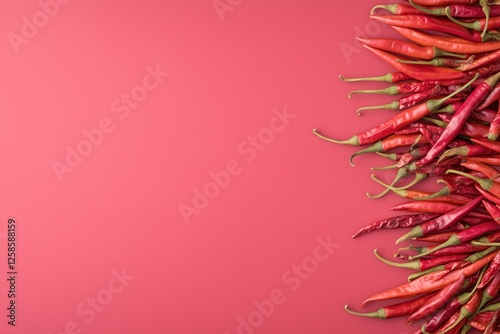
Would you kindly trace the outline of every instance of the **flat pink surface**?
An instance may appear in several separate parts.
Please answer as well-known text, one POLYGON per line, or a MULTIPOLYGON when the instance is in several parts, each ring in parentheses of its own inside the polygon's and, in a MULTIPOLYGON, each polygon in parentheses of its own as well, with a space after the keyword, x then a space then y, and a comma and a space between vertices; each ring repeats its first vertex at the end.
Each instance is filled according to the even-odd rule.
MULTIPOLYGON (((345 139, 390 117, 391 111, 372 111, 356 117, 354 110, 364 105, 393 101, 393 97, 346 96, 352 89, 384 87, 388 85, 371 83, 350 84, 339 81, 338 76, 382 75, 391 69, 355 43, 355 36, 390 36, 390 30, 369 20, 369 10, 380 1, 280 0, 131 1, 25 0, 0 3, 0 57, 0 151, 2 155, 0 179, 0 275, 7 277, 7 220, 14 217, 17 225, 16 328, 7 325, 8 288, 6 279, 0 280, 0 331, 11 333, 164 333, 265 334, 390 333, 405 334, 415 331, 401 319, 387 321, 354 317, 343 310, 345 304, 356 310, 376 310, 378 303, 361 308, 361 302, 372 294, 405 282, 408 271, 384 266, 373 255, 373 248, 389 258, 397 248, 393 242, 403 231, 384 231, 353 240, 350 235, 360 227, 393 214, 388 208, 402 201, 393 195, 377 200, 367 199, 366 192, 377 193, 383 189, 370 179, 370 167, 388 164, 378 156, 359 156, 351 168, 347 159, 356 149, 324 142, 311 133, 314 127, 335 138, 345 139)), ((377 174, 387 182, 392 174, 377 174)))

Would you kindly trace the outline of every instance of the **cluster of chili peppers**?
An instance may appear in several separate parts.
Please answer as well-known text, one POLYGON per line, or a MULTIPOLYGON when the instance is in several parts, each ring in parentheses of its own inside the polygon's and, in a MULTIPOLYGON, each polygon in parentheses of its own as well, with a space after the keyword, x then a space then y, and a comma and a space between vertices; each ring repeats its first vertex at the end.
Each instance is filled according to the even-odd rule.
POLYGON ((357 38, 365 47, 393 68, 394 72, 379 76, 362 78, 340 78, 346 82, 381 81, 390 83, 389 88, 374 90, 356 90, 348 94, 387 94, 399 96, 397 100, 385 105, 360 108, 357 112, 368 109, 397 109, 395 115, 385 122, 345 140, 332 139, 314 129, 317 136, 330 142, 364 147, 350 157, 350 164, 359 154, 376 153, 392 161, 390 166, 377 169, 396 171, 393 181, 387 185, 374 174, 372 178, 384 188, 380 194, 367 196, 377 198, 391 192, 403 198, 403 202, 391 208, 397 215, 373 222, 354 233, 353 238, 381 229, 407 229, 395 243, 413 243, 397 250, 392 262, 375 250, 375 256, 385 264, 412 270, 407 282, 394 288, 374 294, 361 304, 365 307, 375 301, 389 304, 373 312, 358 312, 345 305, 346 311, 354 315, 381 318, 405 317, 408 323, 416 327, 416 333, 466 333, 474 329, 486 333, 500 333, 500 143, 497 139, 500 133, 500 31, 500 0, 410 0, 392 4, 376 6, 372 9, 371 18, 389 26, 401 35, 401 39, 379 38, 357 38), (443 186, 437 191, 425 191, 418 188, 419 181, 433 177, 443 186), (411 177, 410 181, 400 185, 401 180, 411 177))

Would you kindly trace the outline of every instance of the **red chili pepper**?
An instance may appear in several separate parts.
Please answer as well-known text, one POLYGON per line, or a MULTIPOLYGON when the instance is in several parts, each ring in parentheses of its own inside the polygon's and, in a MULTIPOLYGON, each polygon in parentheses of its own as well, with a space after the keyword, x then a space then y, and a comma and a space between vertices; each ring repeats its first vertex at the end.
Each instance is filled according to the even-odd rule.
MULTIPOLYGON (((476 162, 480 162, 488 165, 495 166, 500 166, 500 155, 495 155, 491 156, 485 156, 469 157, 468 160, 476 162)), ((471 140, 477 139, 475 138, 471 138, 471 140)))
POLYGON ((457 37, 449 37, 434 35, 428 35, 416 30, 395 26, 391 26, 404 37, 417 44, 424 46, 434 46, 446 51, 454 53, 472 54, 479 53, 483 53, 493 51, 500 49, 500 42, 494 41, 490 41, 479 43, 467 40, 457 37))
MULTIPOLYGON (((420 65, 404 64, 398 61, 399 58, 390 53, 363 45, 366 48, 376 55, 388 64, 398 71, 405 73, 415 79, 423 81, 427 81, 439 79, 440 80, 455 80, 467 78, 466 73, 450 68, 439 68, 427 65, 420 65)), ((397 29, 403 29, 402 27, 397 29)))
POLYGON ((452 68, 456 70, 460 70, 459 67, 464 64, 468 64, 472 63, 474 56, 472 56, 467 59, 462 59, 440 58, 435 58, 431 60, 397 60, 400 62, 405 64, 424 65, 428 65, 436 67, 447 67, 452 68))
POLYGON ((425 156, 430 149, 432 145, 426 145, 418 147, 417 147, 413 149, 409 152, 403 154, 399 157, 398 162, 396 166, 400 168, 407 165, 415 160, 425 156))
POLYGON ((457 4, 464 5, 475 5, 479 3, 479 0, 413 0, 412 2, 415 4, 425 6, 444 6, 457 4))
POLYGON ((496 332, 498 332, 494 330, 497 325, 499 316, 500 310, 496 310, 490 321, 485 329, 483 334, 492 334, 496 332))
MULTIPOLYGON (((466 242, 465 244, 443 248, 435 251, 430 255, 438 257, 468 253, 474 253, 482 251, 489 247, 483 246, 475 246, 466 242)), ((437 247, 437 245, 431 245, 433 246, 421 247, 413 247, 411 248, 420 252, 418 253, 423 253, 428 251, 437 247)))
POLYGON ((340 79, 344 81, 350 82, 369 81, 379 81, 383 82, 396 83, 408 80, 412 80, 413 79, 409 76, 401 72, 393 72, 380 76, 370 77, 352 78, 348 78, 341 76, 339 76, 340 79))
POLYGON ((376 142, 376 143, 369 147, 359 151, 351 155, 349 159, 350 165, 354 166, 353 161, 352 163, 353 158, 359 155, 367 153, 384 152, 394 148, 408 146, 414 144, 418 141, 419 144, 424 144, 429 143, 427 139, 419 134, 404 134, 398 135, 394 134, 376 142))
POLYGON ((480 145, 472 145, 468 144, 466 145, 457 147, 449 149, 441 154, 437 162, 453 157, 458 156, 468 158, 466 157, 471 157, 483 155, 491 154, 493 151, 480 145))
POLYGON ((500 172, 496 169, 481 162, 473 161, 469 159, 467 159, 467 160, 461 163, 461 165, 473 171, 476 171, 481 173, 487 177, 488 178, 493 180, 497 182, 500 181, 500 172))
POLYGON ((356 312, 349 309, 347 304, 344 308, 347 312, 354 315, 368 317, 384 319, 388 319, 403 316, 410 315, 419 309, 423 305, 432 297, 436 294, 428 294, 423 296, 416 298, 412 300, 388 306, 383 307, 376 311, 375 312, 365 313, 356 312))
POLYGON ((436 294, 430 298, 416 311, 406 320, 410 323, 422 319, 438 310, 454 297, 457 292, 461 289, 466 278, 462 275, 454 282, 445 287, 436 294))
MULTIPOLYGON (((407 189, 390 189, 395 193, 400 196, 404 198, 411 199, 418 199, 427 197, 433 193, 424 191, 407 189)), ((470 198, 465 196, 455 195, 449 195, 447 196, 443 196, 427 200, 431 202, 433 201, 437 201, 446 203, 462 205, 470 201, 470 198)))
POLYGON ((483 138, 474 138, 470 140, 475 143, 483 146, 487 148, 496 152, 500 153, 500 143, 498 142, 497 142, 483 138))
POLYGON ((465 63, 460 65, 455 69, 462 71, 469 71, 497 61, 500 59, 500 50, 497 50, 479 58, 470 63, 465 63))
POLYGON ((452 140, 459 134, 462 127, 472 111, 484 98, 500 78, 500 73, 497 74, 489 78, 483 82, 468 96, 466 100, 454 114, 448 125, 438 141, 431 149, 424 158, 416 162, 417 165, 423 165, 427 164, 437 157, 437 156, 448 144, 452 140))
POLYGON ((434 253, 436 250, 444 248, 469 242, 481 236, 489 233, 496 232, 500 230, 500 225, 493 221, 487 222, 472 226, 465 230, 456 232, 446 241, 429 251, 410 257, 410 259, 415 259, 434 253))
MULTIPOLYGON (((445 7, 441 7, 425 8, 419 7, 420 13, 415 14, 429 14, 439 16, 447 16, 446 10, 448 10, 450 16, 457 18, 485 18, 485 14, 481 7, 456 4, 452 4, 445 7)), ((500 8, 497 6, 492 6, 490 13, 491 16, 496 16, 500 15, 500 8)), ((413 9, 418 10, 414 6, 413 9)))
MULTIPOLYGON (((375 256, 382 262, 391 266, 411 269, 419 271, 426 271, 435 267, 452 263, 457 262, 461 262, 467 258, 469 254, 455 254, 446 256, 442 256, 426 259, 419 259, 407 262, 402 263, 390 261, 384 258, 377 253, 377 250, 374 251, 375 256)), ((438 270, 449 269, 443 267, 438 270)))
POLYGON ((489 192, 482 189, 479 184, 475 184, 475 186, 479 193, 484 197, 489 200, 498 205, 500 205, 500 198, 494 195, 489 192))
POLYGON ((414 226, 422 223, 438 216, 437 214, 422 213, 424 214, 406 215, 398 216, 385 219, 377 221, 369 225, 362 228, 353 234, 352 238, 355 238, 361 235, 371 232, 375 230, 383 229, 387 229, 402 228, 414 226))
POLYGON ((443 330, 440 330, 441 333, 450 333, 450 330, 457 327, 461 322, 466 320, 469 316, 473 315, 480 305, 481 297, 478 289, 471 298, 465 305, 461 307, 459 315, 457 319, 451 322, 450 326, 444 326, 443 330))
MULTIPOLYGON (((471 41, 480 42, 482 41, 479 35, 471 33, 468 29, 447 19, 434 17, 420 14, 394 15, 388 15, 380 16, 372 15, 371 18, 383 23, 394 26, 417 29, 429 30, 454 35, 471 41)), ((413 58, 426 59, 415 55, 413 58)), ((440 50, 437 55, 429 59, 437 57, 442 50, 440 50)))
POLYGON ((446 229, 452 226, 461 220, 461 219, 474 210, 481 201, 483 197, 479 196, 472 201, 462 206, 456 208, 440 216, 416 226, 412 230, 405 234, 396 241, 396 244, 408 239, 422 237, 436 231, 441 231, 446 229))
POLYGON ((316 135, 325 140, 335 143, 353 145, 361 145, 373 143, 412 123, 426 116, 432 112, 439 109, 444 102, 450 98, 458 94, 469 87, 472 82, 471 81, 458 90, 446 97, 438 100, 430 100, 426 102, 404 110, 387 121, 376 127, 360 134, 355 135, 349 139, 344 141, 340 141, 329 138, 322 135, 315 129, 313 131, 316 135))
POLYGON ((478 309, 482 309, 484 305, 498 296, 498 293, 500 289, 500 273, 497 273, 489 282, 485 287, 482 294, 481 303, 478 309))
MULTIPOLYGON (((361 43, 370 47, 402 55, 409 57, 426 60, 430 60, 438 57, 445 56, 464 58, 464 56, 447 52, 433 47, 423 47, 416 44, 395 39, 381 38, 373 38, 371 39, 356 37, 361 43)), ((382 18, 380 17, 374 16, 373 18, 382 18)), ((468 29, 462 28, 467 32, 468 29)))
MULTIPOLYGON (((499 103, 497 115, 490 124, 489 130, 487 136, 488 140, 494 141, 499 137, 500 133, 500 105, 499 103)), ((500 88, 499 90, 499 97, 500 95, 500 88)))

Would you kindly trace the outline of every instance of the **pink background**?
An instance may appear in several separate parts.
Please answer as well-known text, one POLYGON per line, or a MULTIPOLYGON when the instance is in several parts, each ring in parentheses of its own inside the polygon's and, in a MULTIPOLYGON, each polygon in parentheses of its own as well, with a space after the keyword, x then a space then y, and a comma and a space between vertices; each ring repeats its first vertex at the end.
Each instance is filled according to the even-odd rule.
MULTIPOLYGON (((364 194, 382 189, 370 179, 370 167, 389 164, 378 156, 359 156, 351 168, 347 159, 356 149, 324 142, 311 133, 314 127, 335 138, 347 138, 390 117, 391 111, 372 111, 360 117, 353 112, 360 106, 392 101, 393 97, 346 96, 353 89, 386 87, 381 83, 350 84, 341 82, 336 76, 382 75, 391 69, 354 43, 354 36, 390 36, 388 28, 369 24, 369 10, 378 0, 335 2, 329 0, 221 1, 232 9, 219 14, 211 1, 115 1, 72 1, 52 8, 52 15, 45 23, 37 0, 3 1, 0 5, 1 62, 0 137, 2 157, 0 191, 0 278, 6 271, 6 220, 14 216, 18 225, 18 269, 17 328, 8 327, 5 315, 1 314, 0 331, 23 333, 197 333, 238 334, 239 318, 257 325, 240 333, 409 333, 415 330, 400 319, 386 321, 353 317, 343 310, 344 303, 359 311, 361 302, 372 294, 405 282, 408 271, 385 266, 372 256, 374 247, 388 257, 397 249, 393 242, 403 231, 380 232, 354 240, 349 236, 361 226, 391 215, 390 206, 402 201, 393 195, 371 201, 364 194), (72 170, 58 179, 52 164, 65 164, 67 149, 86 144, 83 131, 97 128, 104 119, 113 127, 72 170), (211 174, 225 169, 228 163, 238 164, 224 189, 215 188, 206 206, 184 220, 179 205, 191 205, 196 192, 212 182, 211 174), (169 73, 126 117, 111 106, 123 94, 146 92, 140 88, 151 67, 169 73), (269 132, 276 110, 296 116, 276 132, 269 132), (80 313, 95 297, 107 303, 91 318, 80 313), (332 254, 321 253, 322 262, 313 258, 320 244, 329 237, 336 246, 332 254), (40 26, 15 47, 11 39, 30 32, 23 17, 32 23, 35 18, 40 26), (255 304, 264 305, 273 296, 280 300, 260 319, 255 304), (250 137, 260 135, 268 142, 258 151, 250 148, 250 137), (113 270, 131 276, 124 287, 114 280, 113 270), (290 271, 303 264, 310 272, 301 276, 290 271), (348 57, 342 48, 352 50, 348 57)), ((8 304, 6 279, 0 279, 0 309, 5 310, 8 304)), ((371 304, 365 310, 374 310, 381 305, 371 304)), ((378 174, 386 181, 392 174, 378 174)))

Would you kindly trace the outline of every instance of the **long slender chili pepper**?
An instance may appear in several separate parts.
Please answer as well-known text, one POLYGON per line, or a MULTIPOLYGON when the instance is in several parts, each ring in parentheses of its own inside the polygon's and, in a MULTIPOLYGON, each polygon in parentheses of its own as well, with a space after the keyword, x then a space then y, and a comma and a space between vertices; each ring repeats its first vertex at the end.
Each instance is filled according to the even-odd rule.
POLYGON ((464 63, 455 68, 456 69, 462 71, 469 71, 497 61, 500 59, 500 51, 496 49, 496 51, 489 53, 488 54, 477 59, 470 63, 464 63))
MULTIPOLYGON (((408 6, 420 12, 414 13, 417 14, 428 14, 438 16, 446 16, 446 10, 448 9, 451 16, 457 18, 485 18, 485 14, 481 7, 456 4, 452 4, 445 7, 440 7, 424 8, 417 5, 415 6, 408 6), (420 8, 414 8, 417 6, 420 8)), ((497 6, 492 7, 490 12, 490 16, 496 16, 500 15, 500 8, 497 6)), ((410 12, 410 8, 404 8, 403 10, 410 12)))
POLYGON ((475 143, 483 146, 487 148, 496 152, 500 153, 500 143, 486 139, 476 138, 470 140, 475 143))
MULTIPOLYGON (((488 248, 487 246, 475 246, 469 243, 465 243, 460 245, 443 248, 435 251, 432 255, 438 257, 468 253, 474 253, 482 251, 488 248)), ((416 250, 420 253, 427 252, 427 251, 437 247, 437 244, 432 246, 422 247, 412 247, 412 249, 416 250)))
POLYGON ((375 301, 396 298, 403 298, 415 296, 424 293, 435 291, 440 289, 452 282, 462 275, 466 277, 474 274, 483 268, 497 253, 493 252, 473 263, 462 268, 450 272, 446 270, 434 272, 428 274, 417 279, 394 288, 376 294, 370 297, 363 302, 363 305, 371 301, 375 301))
POLYGON ((476 290, 476 291, 471 298, 465 305, 461 307, 459 317, 449 326, 444 330, 440 331, 441 334, 447 333, 458 325, 464 320, 470 316, 474 314, 479 307, 481 299, 481 297, 480 290, 476 290))
POLYGON ((413 3, 418 5, 427 6, 445 6, 454 4, 469 5, 475 5, 479 3, 479 0, 412 0, 413 3))
POLYGON ((408 80, 412 80, 412 78, 406 74, 405 74, 401 72, 392 72, 384 75, 372 77, 349 78, 344 77, 340 75, 339 76, 340 79, 347 82, 372 81, 381 82, 396 83, 408 80))
MULTIPOLYGON (((409 199, 413 199, 418 200, 419 198, 426 197, 432 194, 431 192, 422 191, 418 190, 413 190, 407 189, 401 190, 390 187, 388 188, 401 197, 409 199)), ((446 203, 455 204, 464 204, 470 201, 471 199, 465 196, 455 195, 450 195, 446 196, 443 196, 427 200, 430 201, 438 201, 446 203)))
MULTIPOLYGON (((435 201, 416 200, 407 202, 396 205, 390 208, 391 210, 398 211, 418 212, 427 213, 431 213, 446 214, 457 210, 462 208, 464 204, 460 205, 445 202, 435 201)), ((491 219, 488 214, 484 214, 479 212, 472 211, 467 214, 472 217, 491 219)), ((469 204, 470 200, 465 204, 465 205, 469 204)))
POLYGON ((404 37, 417 44, 424 46, 435 46, 448 52, 457 53, 464 53, 468 54, 483 53, 498 50, 500 47, 500 42, 496 41, 490 41, 479 43, 470 41, 457 37, 450 37, 425 34, 416 30, 395 26, 391 26, 404 37))
MULTIPOLYGON (((450 68, 439 68, 428 65, 420 65, 404 64, 398 61, 399 58, 390 53, 364 45, 362 45, 395 69, 404 73, 405 73, 415 79, 423 81, 427 81, 439 79, 442 80, 454 80, 467 78, 466 73, 450 68)), ((394 27, 398 29, 402 29, 404 28, 394 27)))
POLYGON ((376 127, 360 134, 355 135, 349 139, 344 141, 340 141, 329 138, 322 135, 315 129, 313 131, 316 135, 325 140, 340 144, 357 145, 361 145, 373 143, 391 134, 395 131, 400 129, 426 116, 432 112, 439 109, 446 100, 458 94, 462 91, 468 88, 473 81, 471 81, 458 90, 444 98, 437 100, 430 100, 426 102, 404 110, 387 121, 376 127))
POLYGON ((403 134, 401 135, 391 135, 383 139, 376 142, 376 143, 369 147, 359 151, 351 155, 349 159, 350 165, 354 166, 353 162, 353 158, 359 155, 367 153, 384 152, 394 148, 400 147, 409 146, 413 144, 417 141, 421 144, 429 143, 427 139, 419 134, 403 134))
MULTIPOLYGON (((480 121, 482 121, 486 123, 489 123, 493 121, 497 113, 497 112, 491 109, 479 109, 479 105, 471 114, 471 118, 474 118, 480 121)), ((456 110, 459 108, 455 109, 456 110)))
POLYGON ((420 308, 431 298, 436 294, 426 294, 428 295, 421 296, 412 300, 388 306, 383 307, 374 312, 364 313, 356 312, 349 309, 347 304, 344 308, 347 312, 354 315, 375 318, 388 319, 397 317, 410 315, 416 311, 420 308))
POLYGON ((485 329, 483 334, 492 334, 496 332, 495 330, 494 332, 495 327, 497 326, 500 310, 496 310, 498 311, 495 311, 490 321, 485 329))
POLYGON ((500 230, 500 225, 493 221, 483 223, 470 227, 465 230, 456 232, 445 242, 441 244, 429 251, 410 257, 410 260, 417 259, 424 256, 431 254, 437 250, 451 246, 457 245, 469 242, 481 236, 489 233, 496 232, 500 230))
MULTIPOLYGON (((483 138, 487 136, 489 131, 489 126, 483 124, 478 122, 466 121, 459 130, 459 134, 466 136, 470 138, 483 138)), ((453 116, 448 114, 439 114, 439 117, 444 120, 449 124, 453 116)))
MULTIPOLYGON (((371 18, 383 23, 390 25, 408 28, 430 30, 453 35, 469 40, 477 42, 481 42, 480 35, 472 33, 466 28, 458 24, 447 19, 434 17, 426 15, 409 14, 411 15, 386 15, 382 16, 372 15, 371 18)), ((425 59, 425 58, 416 56, 413 58, 425 59)), ((439 56, 439 51, 438 54, 429 59, 439 56)))
MULTIPOLYGON (((486 26, 486 20, 485 18, 481 18, 471 22, 465 22, 459 21, 454 18, 451 13, 451 9, 450 7, 449 19, 465 28, 478 31, 483 31, 486 26)), ((488 23, 488 29, 492 30, 500 28, 500 17, 498 16, 493 16, 495 17, 490 17, 488 23)))
POLYGON ((462 275, 454 282, 445 287, 436 294, 430 298, 416 311, 406 320, 410 323, 422 319, 438 310, 454 297, 457 292, 461 289, 466 278, 462 275))
POLYGON ((500 273, 497 273, 490 281, 485 287, 482 294, 481 303, 478 309, 482 309, 484 305, 496 297, 500 289, 500 273))
POLYGON ((377 221, 364 227, 360 229, 352 235, 352 238, 355 238, 364 234, 371 232, 375 230, 384 229, 389 229, 409 227, 417 225, 434 218, 438 216, 437 214, 422 213, 424 214, 407 215, 403 215, 389 218, 377 221))
MULTIPOLYGON (((447 56, 461 58, 465 58, 464 55, 447 52, 434 47, 423 47, 413 43, 394 39, 382 38, 374 38, 370 39, 366 38, 356 37, 362 44, 381 50, 387 51, 414 58, 426 60, 430 60, 438 57, 447 56)), ((467 32, 468 29, 462 28, 467 32)), ((381 18, 376 16, 373 18, 381 18)))
POLYGON ((424 165, 435 159, 440 152, 447 146, 449 142, 459 134, 462 127, 472 111, 484 98, 500 78, 500 73, 495 74, 497 75, 492 76, 476 87, 472 93, 468 96, 466 100, 454 114, 448 125, 438 141, 431 149, 424 158, 416 162, 419 165, 424 165))
MULTIPOLYGON (((378 259, 386 264, 396 267, 407 268, 419 271, 424 271, 428 270, 437 266, 448 264, 448 263, 461 261, 466 259, 469 256, 466 254, 455 254, 446 256, 442 256, 428 259, 419 259, 403 263, 389 261, 378 254, 377 250, 375 248, 374 253, 378 259)), ((441 269, 445 269, 444 267, 441 269)))
MULTIPOLYGON (((494 119, 490 124, 489 130, 487 136, 488 140, 494 141, 499 137, 500 133, 500 103, 499 105, 497 114, 494 119)), ((500 90, 499 88, 499 94, 498 94, 500 97, 500 90)))
POLYGON ((459 67, 464 64, 468 64, 472 63, 474 56, 472 56, 467 59, 460 59, 440 58, 436 58, 429 60, 397 60, 400 62, 405 64, 424 65, 428 65, 438 67, 448 67, 452 68, 456 70, 460 70, 459 67))
POLYGON ((486 286, 500 271, 500 253, 496 253, 498 254, 493 258, 484 274, 480 283, 478 286, 480 289, 486 286))
POLYGON ((484 197, 494 203, 498 205, 500 205, 500 198, 483 189, 479 184, 475 184, 475 186, 479 193, 484 197))
POLYGON ((423 223, 416 226, 410 231, 405 234, 396 241, 396 244, 408 239, 426 236, 430 233, 437 231, 441 231, 448 228, 461 220, 465 216, 473 210, 481 201, 483 197, 479 196, 463 206, 454 209, 444 214, 429 221, 423 223))
POLYGON ((411 81, 406 82, 400 82, 388 87, 383 89, 373 90, 356 90, 349 93, 348 98, 355 94, 386 94, 391 95, 413 93, 420 92, 428 90, 436 86, 436 84, 431 82, 411 81))
MULTIPOLYGON (((495 166, 500 166, 500 155, 496 154, 498 155, 488 156, 483 156, 469 157, 468 160, 477 162, 481 162, 488 165, 495 166)), ((475 138, 471 138, 471 140, 473 139, 475 138)))

